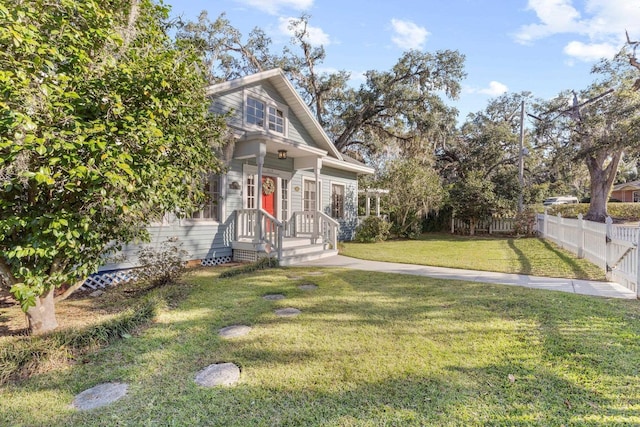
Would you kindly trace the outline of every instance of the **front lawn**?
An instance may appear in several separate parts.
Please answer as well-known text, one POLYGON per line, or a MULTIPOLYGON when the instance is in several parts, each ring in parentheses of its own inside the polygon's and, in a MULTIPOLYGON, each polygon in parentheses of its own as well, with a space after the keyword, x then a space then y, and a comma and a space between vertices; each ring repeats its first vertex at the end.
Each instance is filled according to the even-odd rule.
POLYGON ((102 349, 78 358, 75 362, 0 388, 0 425, 95 426, 170 426, 467 426, 480 425, 603 426, 640 424, 640 312, 637 301, 613 300, 556 292, 391 274, 333 269, 288 268, 268 270, 220 280, 219 269, 203 269, 187 278, 183 299, 161 309, 154 323, 102 349), (74 395, 97 384, 108 381, 129 383, 129 393, 114 405, 81 413, 69 407, 74 395), (196 385, 193 380, 199 370, 216 362, 233 362, 242 368, 241 381, 233 387, 209 389, 196 385), (217 330, 236 323, 253 327, 248 335, 232 339, 219 338, 217 330), (303 312, 295 318, 275 317, 275 308, 296 307, 303 312), (275 292, 287 296, 281 301, 267 301, 261 296, 275 292), (319 288, 304 291, 297 286, 313 283, 319 288))
POLYGON ((592 280, 604 280, 604 270, 583 259, 579 259, 574 255, 543 239, 529 238, 470 237, 436 233, 423 235, 419 240, 391 240, 374 244, 366 244, 350 242, 345 243, 341 251, 343 255, 361 259, 476 270, 524 274, 549 277, 561 277, 592 280))

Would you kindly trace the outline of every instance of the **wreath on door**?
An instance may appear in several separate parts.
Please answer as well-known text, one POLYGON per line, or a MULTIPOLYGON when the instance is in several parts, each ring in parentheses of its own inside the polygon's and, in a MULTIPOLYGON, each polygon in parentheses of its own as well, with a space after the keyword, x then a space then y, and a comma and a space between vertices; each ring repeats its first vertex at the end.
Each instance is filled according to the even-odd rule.
POLYGON ((263 194, 265 195, 269 195, 275 192, 275 183, 273 179, 268 177, 264 179, 263 184, 263 194))

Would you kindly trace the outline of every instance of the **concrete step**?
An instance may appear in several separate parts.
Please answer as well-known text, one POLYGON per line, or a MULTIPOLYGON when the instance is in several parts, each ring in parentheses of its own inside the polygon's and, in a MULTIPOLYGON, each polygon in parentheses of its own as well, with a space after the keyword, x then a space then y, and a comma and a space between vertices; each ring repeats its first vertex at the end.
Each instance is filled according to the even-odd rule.
POLYGON ((333 256, 338 254, 338 250, 322 250, 320 246, 320 249, 312 252, 307 252, 295 255, 286 256, 283 251, 283 258, 280 262, 280 266, 290 266, 294 265, 298 263, 320 259, 327 257, 333 256))

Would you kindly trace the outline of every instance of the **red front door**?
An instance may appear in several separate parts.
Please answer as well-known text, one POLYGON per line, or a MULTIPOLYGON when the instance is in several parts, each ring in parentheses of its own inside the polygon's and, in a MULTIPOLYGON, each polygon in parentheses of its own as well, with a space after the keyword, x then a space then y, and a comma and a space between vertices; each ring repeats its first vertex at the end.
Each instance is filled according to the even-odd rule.
POLYGON ((276 185, 277 181, 275 177, 263 176, 262 181, 262 209, 269 213, 276 218, 275 207, 276 185))

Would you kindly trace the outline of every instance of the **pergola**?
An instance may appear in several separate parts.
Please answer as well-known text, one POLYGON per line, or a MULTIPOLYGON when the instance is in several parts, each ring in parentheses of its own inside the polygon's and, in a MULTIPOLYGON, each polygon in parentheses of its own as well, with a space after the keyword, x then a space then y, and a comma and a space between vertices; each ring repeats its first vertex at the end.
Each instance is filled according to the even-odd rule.
POLYGON ((365 195, 366 199, 365 212, 366 217, 370 216, 371 204, 371 198, 375 196, 376 216, 380 216, 380 199, 382 195, 390 193, 388 189, 376 189, 366 188, 368 189, 359 190, 358 192, 365 195))

